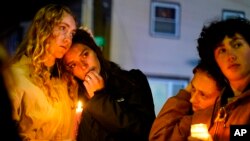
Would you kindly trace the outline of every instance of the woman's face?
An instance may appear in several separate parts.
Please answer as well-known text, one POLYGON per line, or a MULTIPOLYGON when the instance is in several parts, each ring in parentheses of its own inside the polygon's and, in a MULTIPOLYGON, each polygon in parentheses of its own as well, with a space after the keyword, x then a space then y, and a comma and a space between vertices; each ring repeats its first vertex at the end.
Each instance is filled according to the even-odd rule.
POLYGON ((63 59, 64 65, 66 65, 67 70, 68 70, 73 73, 73 75, 77 77, 82 80, 84 80, 87 73, 91 71, 94 71, 100 74, 101 66, 96 54, 92 49, 85 45, 78 43, 75 44, 74 43, 65 55, 63 59))
POLYGON ((231 84, 234 82, 240 82, 241 80, 245 80, 250 78, 250 47, 249 45, 243 37, 239 34, 235 34, 235 36, 231 38, 230 38, 226 36, 220 45, 215 49, 214 53, 215 59, 218 65, 223 73, 230 82, 231 84))
POLYGON ((48 45, 47 51, 49 54, 49 55, 54 57, 55 58, 62 58, 65 53, 67 52, 70 47, 72 43, 72 37, 75 32, 76 28, 76 23, 73 17, 69 14, 65 12, 63 16, 62 20, 59 24, 54 27, 52 36, 49 37, 47 42, 49 46, 48 45))
POLYGON ((191 97, 190 102, 192 103, 192 107, 193 111, 196 111, 201 110, 213 105, 215 103, 216 99, 220 94, 220 90, 218 89, 216 81, 210 76, 209 75, 206 71, 198 70, 194 75, 191 82, 192 89, 191 90, 191 97))

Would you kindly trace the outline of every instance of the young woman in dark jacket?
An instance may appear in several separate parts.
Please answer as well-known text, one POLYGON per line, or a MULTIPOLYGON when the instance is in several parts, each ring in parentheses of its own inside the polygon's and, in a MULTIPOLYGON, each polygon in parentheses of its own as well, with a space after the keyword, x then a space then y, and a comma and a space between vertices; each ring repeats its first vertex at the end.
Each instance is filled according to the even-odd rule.
POLYGON ((154 105, 150 87, 146 77, 139 69, 133 69, 128 71, 121 69, 118 65, 113 62, 109 61, 104 58, 100 49, 95 43, 92 36, 86 31, 80 28, 73 37, 72 46, 65 56, 64 55, 63 63, 67 72, 71 72, 66 76, 70 77, 72 73, 75 76, 70 78, 72 80, 69 86, 73 92, 77 86, 78 88, 79 96, 83 101, 84 106, 80 123, 78 128, 77 139, 79 141, 130 141, 134 140, 141 141, 147 141, 150 129, 155 117, 154 105))

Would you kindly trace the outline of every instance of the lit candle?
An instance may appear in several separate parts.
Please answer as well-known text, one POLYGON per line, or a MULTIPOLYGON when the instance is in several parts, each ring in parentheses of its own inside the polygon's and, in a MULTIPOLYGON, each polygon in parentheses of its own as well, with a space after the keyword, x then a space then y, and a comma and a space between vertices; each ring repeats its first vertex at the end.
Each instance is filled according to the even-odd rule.
POLYGON ((81 113, 83 109, 83 106, 81 101, 79 100, 77 104, 76 113, 81 113))
POLYGON ((77 104, 76 111, 76 120, 77 124, 79 124, 82 112, 83 108, 83 105, 81 101, 79 100, 77 104))
POLYGON ((207 125, 205 124, 195 124, 191 125, 191 137, 196 138, 202 140, 208 140, 210 135, 209 136, 207 125))
POLYGON ((74 138, 76 138, 77 134, 78 126, 80 122, 81 117, 83 108, 83 105, 81 101, 79 100, 77 104, 76 110, 76 114, 74 124, 75 124, 74 133, 74 138))

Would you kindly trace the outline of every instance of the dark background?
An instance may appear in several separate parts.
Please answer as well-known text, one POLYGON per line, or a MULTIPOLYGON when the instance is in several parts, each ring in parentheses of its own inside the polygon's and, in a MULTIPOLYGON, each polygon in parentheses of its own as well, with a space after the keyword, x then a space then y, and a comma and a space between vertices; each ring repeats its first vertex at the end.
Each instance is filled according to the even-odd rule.
POLYGON ((0 9, 0 16, 1 20, 0 27, 0 37, 3 37, 7 35, 5 34, 11 33, 12 30, 16 30, 17 27, 19 27, 20 22, 24 21, 28 21, 32 20, 34 16, 38 9, 39 9, 43 6, 50 3, 56 3, 68 5, 72 10, 74 13, 74 10, 78 11, 78 7, 77 9, 76 6, 80 6, 81 0, 5 0, 1 2, 0 9))

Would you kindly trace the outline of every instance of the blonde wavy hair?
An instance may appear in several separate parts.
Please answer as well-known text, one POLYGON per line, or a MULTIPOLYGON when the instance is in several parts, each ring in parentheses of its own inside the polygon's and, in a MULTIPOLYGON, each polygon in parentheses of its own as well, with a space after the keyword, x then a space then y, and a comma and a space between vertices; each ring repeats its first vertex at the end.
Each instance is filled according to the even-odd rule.
MULTIPOLYGON (((30 67, 31 71, 30 76, 33 82, 38 86, 42 88, 49 97, 53 97, 50 93, 51 85, 50 83, 51 73, 44 64, 44 60, 43 56, 47 53, 46 48, 48 47, 47 40, 49 37, 53 37, 53 29, 56 25, 60 23, 62 19, 65 12, 71 15, 75 20, 76 22, 76 19, 74 15, 70 9, 66 6, 64 5, 50 4, 41 8, 36 14, 31 24, 28 29, 24 38, 18 47, 16 53, 13 57, 13 62, 16 62, 20 60, 23 55, 25 55, 29 58, 31 62, 31 66, 30 67)), ((60 74, 60 71, 56 73, 60 74)), ((59 71, 59 69, 56 70, 59 71)))

